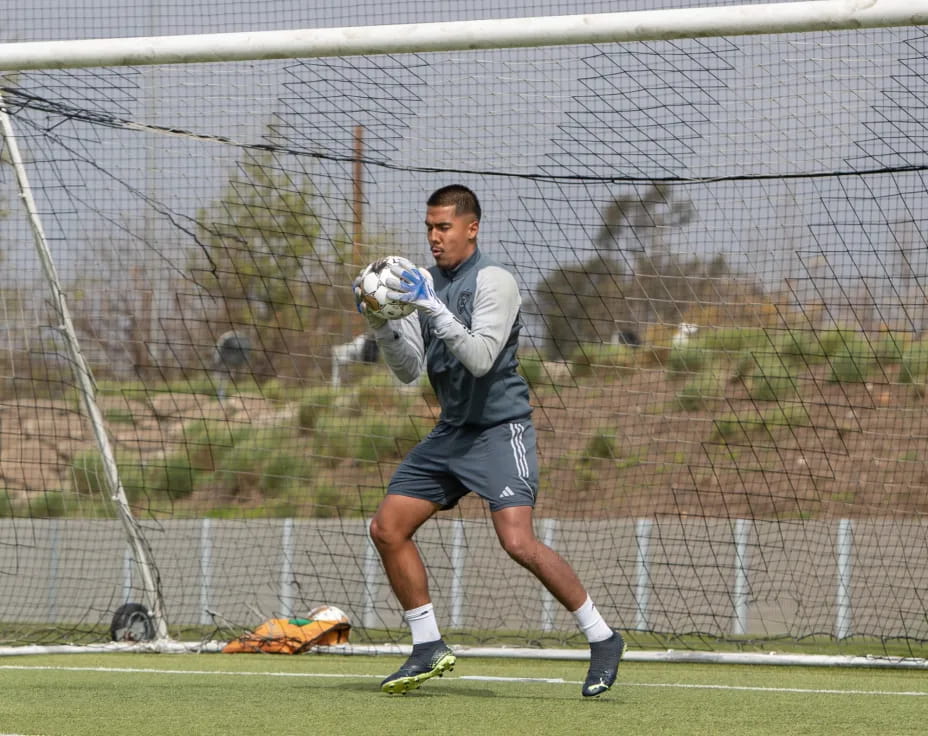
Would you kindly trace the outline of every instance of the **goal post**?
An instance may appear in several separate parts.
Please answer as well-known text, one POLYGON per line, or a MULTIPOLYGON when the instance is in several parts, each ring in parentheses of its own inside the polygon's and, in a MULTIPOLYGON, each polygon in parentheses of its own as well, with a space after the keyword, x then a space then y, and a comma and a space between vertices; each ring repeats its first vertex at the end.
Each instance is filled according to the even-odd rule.
MULTIPOLYGON (((928 620, 921 590, 928 588, 928 447, 923 405, 928 391, 928 200, 928 140, 921 119, 928 88, 928 1, 802 2, 472 20, 396 0, 363 27, 335 0, 321 3, 317 29, 160 35, 126 21, 124 38, 0 43, 0 264, 0 645, 102 643, 120 606, 144 602, 166 647, 230 638, 270 617, 301 617, 322 603, 347 611, 358 651, 406 645, 409 635, 367 532, 396 464, 435 424, 439 407, 426 381, 401 387, 389 373, 354 306, 349 284, 363 263, 391 253, 428 265, 420 218, 428 193, 453 181, 473 187, 484 205, 479 247, 514 270, 523 297, 520 370, 532 393, 542 478, 536 513, 538 535, 572 562, 600 609, 636 650, 685 649, 697 661, 772 643, 810 654, 866 655, 882 666, 925 661, 928 620)), ((418 533, 440 624, 453 644, 539 646, 557 656, 582 643, 570 615, 500 551, 487 511, 473 494, 418 533)))
POLYGON ((29 221, 36 253, 50 293, 50 310, 61 322, 50 326, 61 333, 71 364, 75 386, 86 412, 102 463, 102 475, 111 500, 121 522, 142 582, 143 594, 150 608, 155 637, 160 640, 167 639, 168 634, 160 585, 147 542, 131 512, 117 467, 116 459, 104 419, 96 400, 96 391, 91 373, 83 356, 64 291, 49 249, 45 233, 19 149, 13 126, 0 92, 0 135, 11 166, 14 170, 19 194, 29 221))
POLYGON ((55 69, 92 67, 372 55, 646 41, 753 34, 824 31, 922 25, 928 25, 928 2, 922 0, 814 0, 807 2, 789 2, 736 6, 704 7, 611 13, 340 28, 306 29, 245 33, 5 44, 0 47, 0 70, 55 69))

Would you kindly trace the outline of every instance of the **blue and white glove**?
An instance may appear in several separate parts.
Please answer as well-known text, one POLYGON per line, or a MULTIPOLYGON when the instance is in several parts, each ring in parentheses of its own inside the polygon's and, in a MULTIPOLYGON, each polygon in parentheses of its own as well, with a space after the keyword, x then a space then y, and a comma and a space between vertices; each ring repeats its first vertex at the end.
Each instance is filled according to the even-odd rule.
POLYGON ((354 281, 352 287, 357 311, 364 316, 371 329, 375 331, 386 324, 387 320, 369 311, 366 304, 363 299, 363 294, 360 285, 366 271, 365 268, 354 281))
POLYGON ((433 318, 448 312, 447 306, 436 296, 432 277, 428 270, 420 268, 406 268, 399 264, 395 264, 391 269, 392 276, 387 278, 385 282, 388 288, 388 296, 392 299, 411 304, 433 318))

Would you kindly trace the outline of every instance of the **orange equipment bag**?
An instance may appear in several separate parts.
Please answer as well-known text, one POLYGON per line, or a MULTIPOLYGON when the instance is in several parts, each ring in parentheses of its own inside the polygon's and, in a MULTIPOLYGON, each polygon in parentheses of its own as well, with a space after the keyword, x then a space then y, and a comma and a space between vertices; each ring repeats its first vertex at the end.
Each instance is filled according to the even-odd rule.
POLYGON ((327 645, 347 643, 351 626, 346 615, 334 606, 321 606, 311 610, 308 619, 294 618, 276 618, 265 621, 254 630, 228 642, 221 651, 225 653, 264 653, 297 654, 304 652, 316 645, 327 645))

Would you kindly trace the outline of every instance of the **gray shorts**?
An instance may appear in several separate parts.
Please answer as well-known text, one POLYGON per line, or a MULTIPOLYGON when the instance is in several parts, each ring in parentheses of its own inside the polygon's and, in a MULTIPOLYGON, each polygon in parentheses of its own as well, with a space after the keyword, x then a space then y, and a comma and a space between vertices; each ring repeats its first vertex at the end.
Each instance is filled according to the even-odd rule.
POLYGON ((485 428, 459 427, 439 423, 426 438, 413 448, 398 467, 389 484, 387 493, 429 500, 446 509, 454 507, 463 496, 472 491, 486 500, 491 511, 514 506, 534 506, 538 487, 538 471, 535 428, 529 418, 485 428))

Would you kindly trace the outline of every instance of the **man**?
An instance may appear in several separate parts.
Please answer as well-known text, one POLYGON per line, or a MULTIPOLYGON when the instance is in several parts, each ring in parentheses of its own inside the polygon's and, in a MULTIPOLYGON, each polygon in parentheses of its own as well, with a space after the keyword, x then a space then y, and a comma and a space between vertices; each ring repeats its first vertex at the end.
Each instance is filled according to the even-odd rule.
POLYGON ((437 190, 428 198, 425 222, 434 267, 404 270, 400 265, 387 281, 390 297, 413 304, 417 310, 404 319, 387 322, 367 312, 355 282, 357 309, 368 318, 386 362, 401 381, 412 383, 425 367, 441 407, 440 419, 431 433, 408 454, 395 473, 370 526, 371 537, 379 553, 393 591, 402 606, 412 634, 413 652, 406 662, 380 685, 386 693, 404 693, 453 667, 456 657, 441 637, 429 594, 426 569, 413 539, 416 530, 439 510, 452 508, 470 490, 488 502, 494 529, 503 548, 515 561, 533 573, 561 604, 571 611, 591 646, 590 668, 582 689, 583 696, 599 696, 613 685, 625 645, 622 637, 605 623, 569 563, 535 537, 532 516, 538 484, 536 440, 527 385, 518 373, 516 354, 520 329, 520 295, 513 275, 477 249, 481 210, 476 195, 464 186, 452 185, 437 190))

